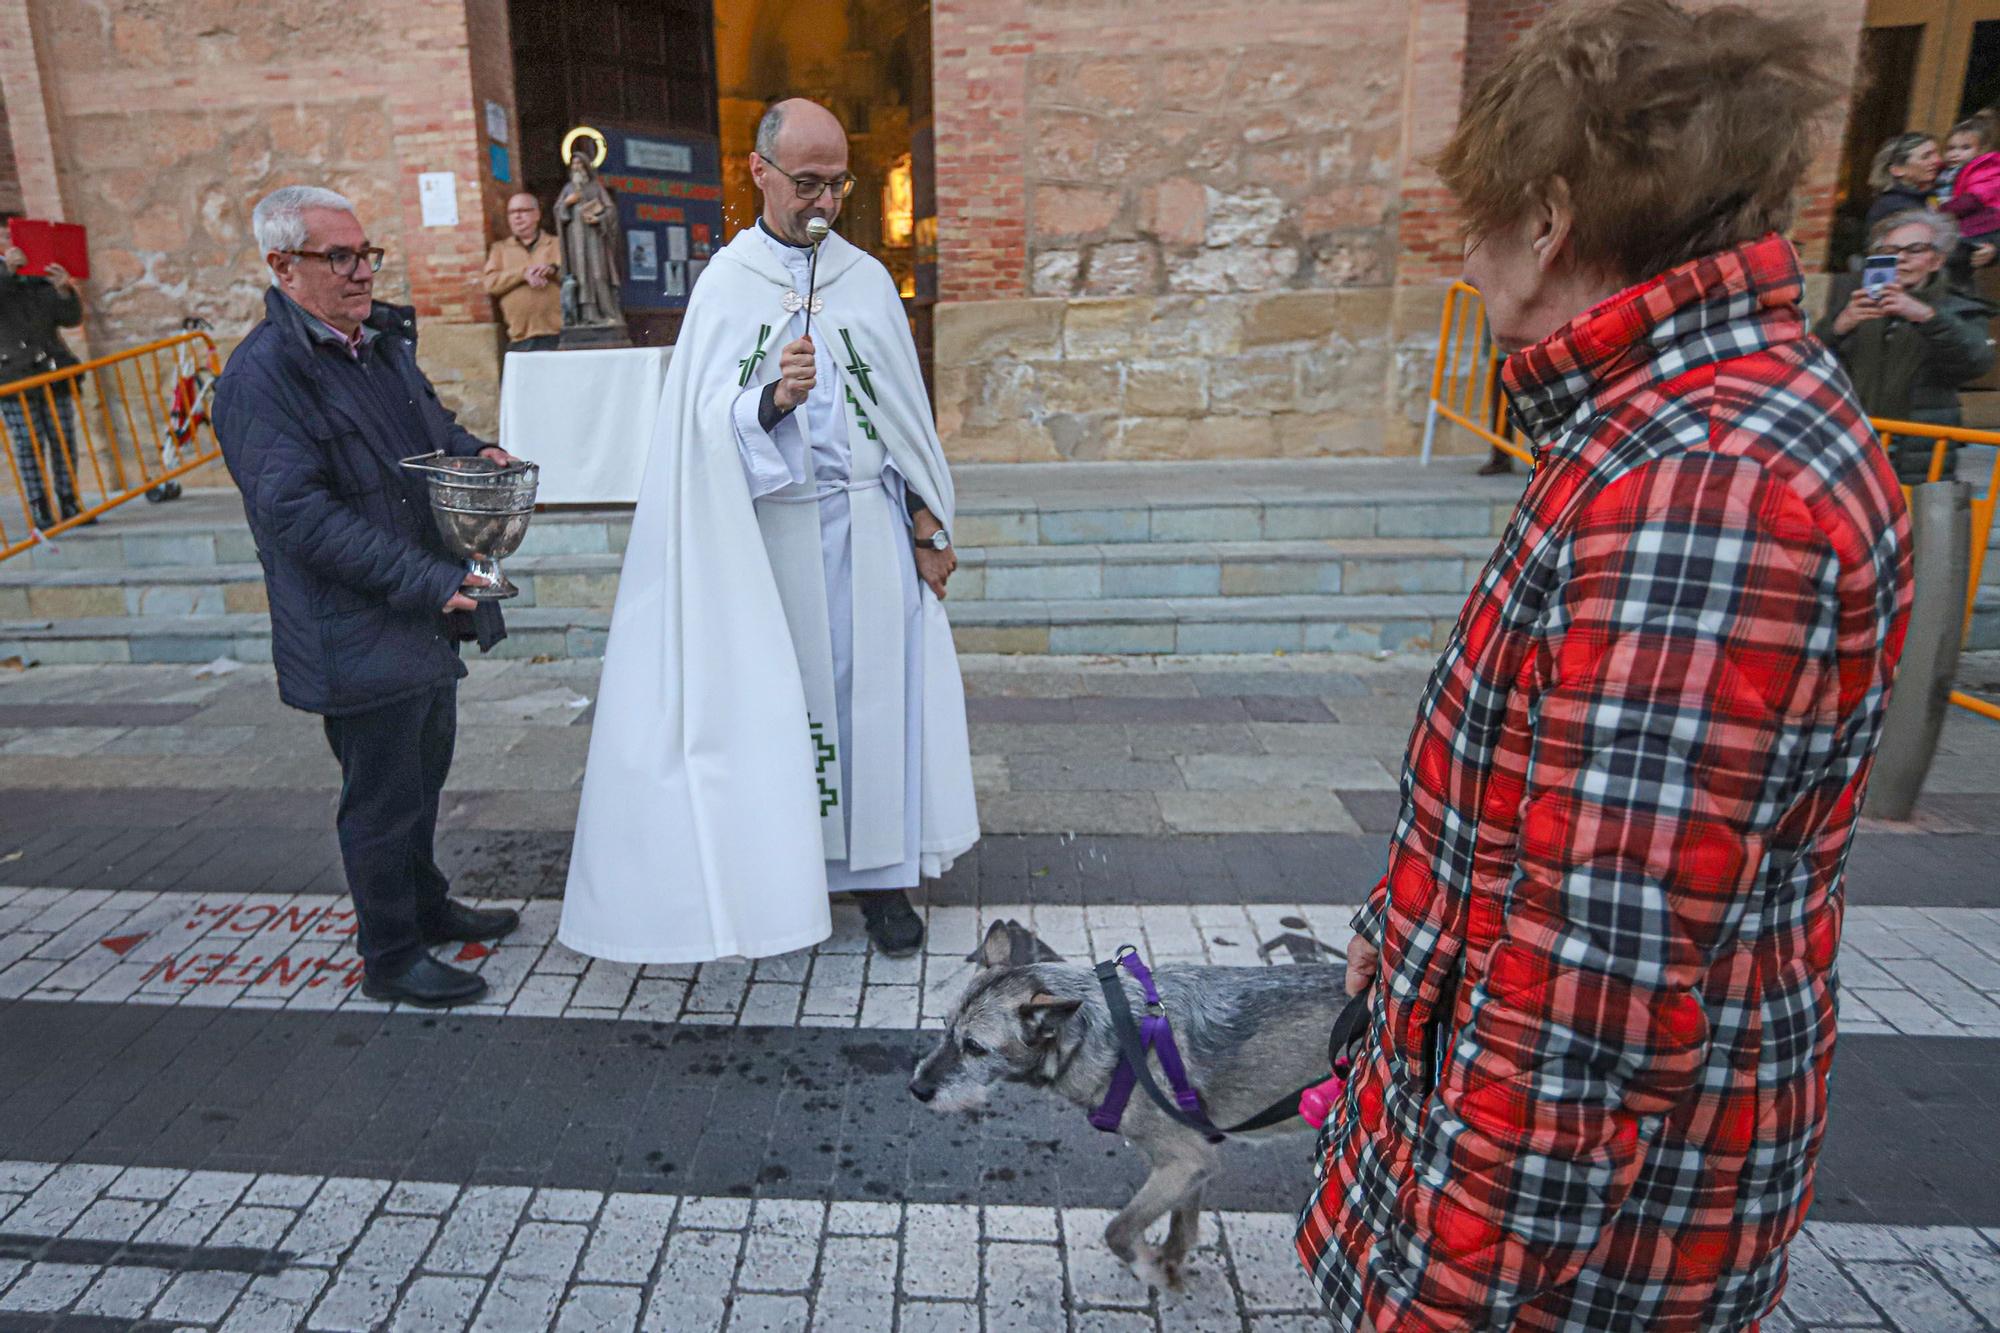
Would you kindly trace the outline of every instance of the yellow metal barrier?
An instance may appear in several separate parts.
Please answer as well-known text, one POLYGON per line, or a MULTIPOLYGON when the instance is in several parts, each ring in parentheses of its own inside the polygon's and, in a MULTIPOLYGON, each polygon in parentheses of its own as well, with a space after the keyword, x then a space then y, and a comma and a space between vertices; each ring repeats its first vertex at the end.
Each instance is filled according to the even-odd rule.
POLYGON ((70 367, 0 386, 0 430, 7 438, 0 450, 14 495, 0 495, 0 561, 143 495, 178 493, 173 480, 219 457, 219 446, 209 420, 210 393, 220 367, 213 340, 205 331, 191 331, 70 367), (64 518, 60 504, 65 477, 77 512, 64 518), (38 491, 54 522, 39 523, 34 498, 38 491))
POLYGON ((1506 415, 1499 379, 1500 356, 1487 331, 1482 299, 1476 289, 1462 282, 1454 282, 1447 292, 1441 322, 1422 449, 1422 464, 1429 465, 1440 420, 1458 425, 1520 461, 1533 465, 1533 453, 1506 415))
MULTIPOLYGON (((1424 464, 1429 464, 1439 421, 1451 422, 1517 459, 1533 464, 1533 454, 1505 417, 1499 383, 1501 357, 1486 331, 1483 302, 1476 289, 1457 281, 1447 291, 1433 373, 1422 454, 1424 464)), ((1933 442, 1929 480, 1939 479, 1951 444, 2000 446, 2000 432, 1870 418, 1884 448, 1899 440, 1927 439, 1933 442)), ((1972 527, 1966 625, 1970 628, 2000 496, 2000 451, 1996 453, 1982 490, 1976 489, 1971 504, 1972 527)), ((2000 722, 2000 706, 1955 690, 1950 702, 2000 722)))

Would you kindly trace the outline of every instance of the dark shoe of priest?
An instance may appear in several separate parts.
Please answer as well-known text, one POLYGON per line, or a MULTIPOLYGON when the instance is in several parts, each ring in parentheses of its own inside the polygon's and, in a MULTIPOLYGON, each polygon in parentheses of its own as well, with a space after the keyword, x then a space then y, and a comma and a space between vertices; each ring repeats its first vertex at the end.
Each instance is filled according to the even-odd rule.
POLYGON ((861 908, 869 937, 879 951, 891 957, 914 955, 924 941, 924 922, 911 906, 906 893, 901 890, 859 892, 855 896, 861 908))
POLYGON ((475 973, 448 965, 425 953, 420 953, 414 962, 390 977, 371 972, 365 973, 361 985, 362 993, 371 999, 404 1003, 422 1008, 448 1008, 477 1001, 487 995, 487 981, 475 973))
POLYGON ((479 909, 447 899, 441 916, 425 925, 422 935, 426 944, 435 945, 450 942, 482 942, 500 939, 517 929, 520 923, 519 913, 511 909, 479 909))

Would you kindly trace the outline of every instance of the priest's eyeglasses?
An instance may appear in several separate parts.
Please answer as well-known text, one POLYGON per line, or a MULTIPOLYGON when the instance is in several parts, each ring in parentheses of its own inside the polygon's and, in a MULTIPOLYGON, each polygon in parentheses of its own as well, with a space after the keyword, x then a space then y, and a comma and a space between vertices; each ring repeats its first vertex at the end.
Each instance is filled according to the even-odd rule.
POLYGON ((835 199, 846 199, 856 186, 856 178, 849 172, 831 180, 824 180, 810 176, 796 176, 786 171, 778 164, 759 153, 758 157, 779 174, 793 182, 798 197, 803 200, 817 199, 824 191, 831 190, 835 199))
POLYGON ((345 247, 337 247, 329 250, 286 249, 279 252, 297 257, 325 260, 334 275, 343 278, 353 278, 360 263, 364 258, 371 272, 381 271, 386 251, 380 247, 369 247, 357 250, 345 247))

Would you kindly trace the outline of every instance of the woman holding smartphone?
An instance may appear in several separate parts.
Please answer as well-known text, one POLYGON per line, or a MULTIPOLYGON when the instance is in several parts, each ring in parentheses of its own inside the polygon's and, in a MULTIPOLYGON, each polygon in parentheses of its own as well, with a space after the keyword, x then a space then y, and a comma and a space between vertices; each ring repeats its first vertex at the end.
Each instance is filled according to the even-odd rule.
MULTIPOLYGON (((1825 317, 1814 327, 1817 334, 1840 358, 1868 416, 1938 425, 1961 425, 1959 386, 1987 372, 1996 355, 1987 327, 1996 310, 1986 301, 1951 285, 1943 269, 1958 240, 1957 225, 1947 216, 1926 210, 1908 210, 1885 217, 1873 227, 1863 273, 1835 278, 1825 317)), ((1919 439, 1894 443, 1891 451, 1900 481, 1910 485, 1928 478, 1932 442, 1919 439)), ((1956 475, 1957 445, 1947 453, 1943 478, 1956 475)))

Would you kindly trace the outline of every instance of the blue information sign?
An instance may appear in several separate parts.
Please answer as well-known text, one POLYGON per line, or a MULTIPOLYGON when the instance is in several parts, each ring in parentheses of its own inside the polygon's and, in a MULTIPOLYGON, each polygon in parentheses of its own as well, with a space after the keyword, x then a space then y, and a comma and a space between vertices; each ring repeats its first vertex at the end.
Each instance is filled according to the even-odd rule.
POLYGON ((694 282, 722 240, 722 191, 717 144, 706 137, 605 128, 600 131, 606 144, 606 158, 598 169, 601 180, 616 196, 626 252, 622 303, 627 312, 684 311, 694 282))

